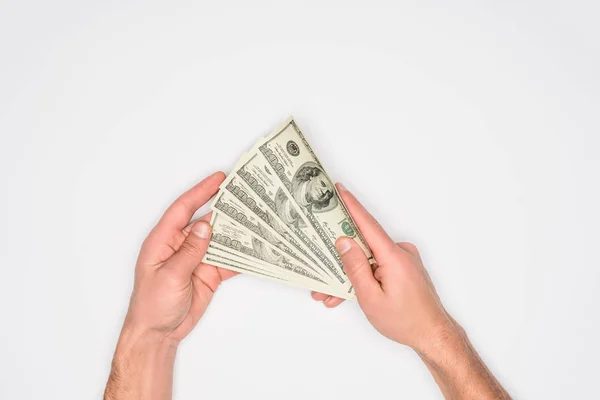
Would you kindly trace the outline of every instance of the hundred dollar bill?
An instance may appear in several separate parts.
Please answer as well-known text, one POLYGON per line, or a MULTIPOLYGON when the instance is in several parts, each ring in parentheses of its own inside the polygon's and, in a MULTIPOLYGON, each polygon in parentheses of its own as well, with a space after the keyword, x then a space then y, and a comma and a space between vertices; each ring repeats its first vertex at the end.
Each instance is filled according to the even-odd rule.
POLYGON ((242 273, 283 283, 300 288, 307 289, 351 300, 356 300, 355 296, 337 288, 325 285, 313 280, 299 278, 291 279, 286 275, 281 275, 267 265, 263 264, 259 264, 242 255, 237 255, 230 251, 224 250, 215 244, 211 243, 203 262, 227 269, 242 273))
POLYGON ((211 245, 207 251, 205 256, 203 262, 241 273, 255 275, 259 277, 269 278, 280 281, 286 282, 286 280, 261 268, 257 268, 257 266, 247 261, 233 255, 222 252, 211 245))
POLYGON ((277 220, 290 229, 298 241, 311 250, 321 264, 326 266, 332 277, 345 287, 351 287, 344 273, 336 249, 329 249, 330 240, 319 235, 295 202, 293 198, 286 190, 278 179, 276 173, 262 155, 256 153, 249 155, 238 165, 222 185, 226 190, 229 183, 237 179, 237 186, 248 189, 270 209, 271 213, 277 215, 277 220), (243 184, 238 183, 243 181, 243 184))
POLYGON ((326 257, 322 249, 308 238, 300 236, 282 222, 266 204, 246 184, 239 176, 232 175, 230 179, 221 186, 222 190, 211 207, 229 215, 234 219, 251 230, 265 236, 265 239, 273 244, 280 243, 288 249, 281 249, 295 258, 300 258, 318 268, 323 276, 334 277, 330 270, 334 263, 326 257), (307 243, 307 245, 300 244, 303 242, 307 243))
POLYGON ((305 280, 306 278, 311 279, 326 285, 327 283, 314 273, 293 262, 270 244, 249 233, 245 228, 235 223, 228 219, 224 218, 217 212, 213 212, 212 220, 213 234, 211 240, 211 244, 223 246, 235 254, 240 254, 254 260, 260 264, 269 264, 273 266, 278 275, 286 273, 290 280, 297 279, 305 280))
POLYGON ((354 295, 340 288, 333 287, 300 270, 295 266, 291 266, 294 273, 290 274, 290 268, 281 268, 281 262, 274 262, 269 258, 268 262, 264 260, 259 251, 255 251, 249 246, 261 246, 254 241, 251 245, 237 229, 245 230, 246 229, 229 222, 229 228, 235 228, 234 230, 228 229, 228 233, 224 234, 218 232, 225 228, 219 221, 224 217, 216 212, 213 216, 213 237, 203 262, 235 271, 280 281, 290 285, 324 293, 347 299, 355 299, 354 295), (231 235, 240 240, 231 240, 231 235))
POLYGON ((233 225, 245 231, 247 235, 253 238, 253 245, 256 246, 256 240, 264 242, 269 251, 280 251, 294 260, 289 260, 303 267, 308 271, 327 281, 328 277, 323 273, 321 269, 305 261, 299 254, 295 252, 287 245, 285 241, 277 238, 274 232, 267 228, 259 222, 254 220, 253 216, 248 214, 248 211, 228 192, 220 191, 212 205, 213 212, 217 213, 219 217, 227 219, 234 223, 233 225))
POLYGON ((208 264, 227 269, 237 272, 273 281, 280 283, 284 283, 288 285, 303 289, 307 289, 350 300, 356 300, 356 298, 344 292, 333 291, 331 287, 321 287, 316 281, 308 284, 301 282, 291 281, 284 278, 273 275, 260 272, 255 269, 253 265, 248 264, 233 257, 223 257, 215 253, 207 253, 204 262, 208 264))
POLYGON ((218 211, 219 215, 229 219, 244 227, 260 237, 305 266, 320 275, 322 273, 316 265, 311 265, 310 261, 308 261, 301 255, 288 246, 287 242, 281 239, 269 228, 268 228, 249 211, 240 200, 227 191, 220 191, 211 206, 214 211, 218 211))
MULTIPOLYGON (((288 198, 290 195, 327 246, 332 255, 339 259, 335 246, 336 239, 342 236, 346 236, 354 238, 371 262, 375 262, 367 244, 340 198, 334 185, 308 142, 291 116, 283 125, 258 144, 258 150, 276 174, 275 178, 288 198)), ((290 209, 288 217, 292 220, 299 219, 290 209)))

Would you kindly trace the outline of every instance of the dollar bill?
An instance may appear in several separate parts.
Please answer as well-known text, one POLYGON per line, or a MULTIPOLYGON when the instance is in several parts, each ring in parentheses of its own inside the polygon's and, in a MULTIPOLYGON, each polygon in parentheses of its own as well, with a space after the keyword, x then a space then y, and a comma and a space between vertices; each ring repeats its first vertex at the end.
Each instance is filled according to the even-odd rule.
POLYGON ((270 264, 272 269, 277 272, 279 276, 287 276, 289 280, 296 279, 311 279, 323 284, 327 285, 327 282, 322 279, 317 275, 294 262, 284 255, 273 246, 254 235, 243 227, 223 217, 218 213, 213 213, 212 221, 213 231, 213 235, 211 239, 211 244, 219 245, 228 248, 229 251, 247 256, 260 264, 270 264))
MULTIPOLYGON (((354 295, 325 283, 313 275, 307 273, 296 266, 290 265, 283 259, 273 260, 271 254, 264 256, 265 249, 259 249, 260 244, 246 238, 241 233, 245 228, 226 222, 221 224, 223 215, 213 213, 213 237, 203 262, 235 271, 282 282, 293 286, 300 287, 348 299, 355 299, 354 295)), ((278 258, 282 256, 275 253, 278 258)))
POLYGON ((264 196, 259 196, 255 191, 256 188, 249 187, 246 182, 238 176, 232 174, 228 180, 222 186, 223 192, 225 192, 227 200, 234 197, 246 212, 247 219, 252 223, 258 225, 262 222, 263 227, 279 240, 286 242, 302 256, 307 261, 316 266, 322 271, 330 277, 334 277, 331 271, 335 262, 327 257, 322 247, 319 246, 318 239, 316 233, 309 237, 294 224, 287 224, 280 217, 272 207, 272 203, 263 201, 264 196))
POLYGON ((289 118, 284 124, 268 136, 262 139, 248 152, 242 156, 222 185, 212 205, 213 213, 213 236, 204 261, 225 268, 349 299, 355 299, 353 288, 343 270, 341 260, 335 248, 335 241, 342 236, 353 237, 371 261, 375 262, 371 252, 321 163, 293 118, 289 118))
POLYGON ((290 279, 286 276, 281 276, 271 271, 268 266, 258 264, 242 256, 236 255, 229 252, 221 250, 212 245, 204 258, 203 262, 220 267, 241 273, 258 277, 300 288, 307 289, 350 300, 355 300, 355 296, 346 292, 330 286, 324 285, 312 280, 305 281, 300 279, 290 279))
POLYGON ((330 240, 319 235, 295 202, 278 181, 276 174, 266 160, 260 154, 256 153, 248 157, 232 174, 232 177, 225 181, 226 186, 235 175, 245 182, 245 187, 250 189, 277 217, 278 221, 287 226, 294 234, 296 239, 311 250, 318 258, 321 264, 326 266, 331 275, 342 285, 348 285, 348 280, 344 273, 336 250, 328 248, 331 244, 330 240))
POLYGON ((203 261, 204 262, 215 266, 219 266, 236 272, 253 275, 263 278, 270 278, 279 281, 287 282, 287 280, 269 272, 262 268, 258 268, 253 264, 245 260, 220 251, 214 247, 209 248, 203 261))
POLYGON ((286 254, 300 263, 307 268, 321 276, 326 276, 322 266, 320 266, 310 257, 297 248, 296 250, 288 245, 290 242, 279 233, 259 219, 252 213, 251 209, 245 206, 249 201, 249 197, 243 197, 240 191, 236 191, 238 197, 227 191, 220 191, 212 205, 212 209, 221 216, 230 219, 254 233, 264 240, 270 243, 286 254))
POLYGON ((342 236, 346 236, 354 238, 370 260, 374 261, 372 254, 367 244, 340 198, 334 185, 308 142, 291 116, 283 125, 258 144, 259 152, 270 165, 274 171, 287 196, 291 195, 303 213, 334 255, 339 258, 335 246, 335 241, 342 236))
POLYGON ((226 257, 224 258, 214 254, 208 254, 208 252, 204 262, 208 264, 227 269, 244 274, 249 275, 279 283, 284 283, 287 285, 303 289, 307 289, 346 299, 351 300, 356 300, 354 297, 344 292, 338 292, 334 291, 329 287, 320 287, 317 285, 309 285, 299 282, 287 280, 284 278, 280 278, 272 275, 256 272, 251 266, 247 267, 240 261, 226 257))

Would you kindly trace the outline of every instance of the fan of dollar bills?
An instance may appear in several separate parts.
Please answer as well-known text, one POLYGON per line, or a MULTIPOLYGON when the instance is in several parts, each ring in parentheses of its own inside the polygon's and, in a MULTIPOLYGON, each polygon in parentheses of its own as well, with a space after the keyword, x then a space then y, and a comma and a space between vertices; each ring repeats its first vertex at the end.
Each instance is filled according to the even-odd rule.
POLYGON ((291 116, 286 122, 267 137, 262 139, 247 153, 242 156, 220 188, 212 205, 212 218, 213 236, 203 262, 235 271, 265 278, 347 299, 355 299, 353 288, 343 271, 341 261, 335 247, 337 237, 346 236, 354 238, 371 260, 372 255, 324 168, 294 120, 291 116))

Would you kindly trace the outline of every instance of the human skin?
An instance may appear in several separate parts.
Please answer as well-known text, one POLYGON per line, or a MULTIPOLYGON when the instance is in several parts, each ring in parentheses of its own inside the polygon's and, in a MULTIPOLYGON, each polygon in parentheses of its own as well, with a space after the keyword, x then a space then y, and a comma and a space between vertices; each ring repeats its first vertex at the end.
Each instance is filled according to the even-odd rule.
MULTIPOLYGON (((149 235, 142 246, 135 270, 134 287, 128 311, 118 342, 104 396, 105 400, 146 399, 171 400, 174 361, 179 343, 189 334, 204 313, 220 283, 237 273, 202 263, 212 234, 207 215, 189 224, 194 213, 214 195, 225 178, 223 172, 217 172, 182 195, 172 204, 149 235)), ((415 247, 407 243, 394 243, 372 217, 343 186, 338 186, 338 190, 378 261, 378 267, 374 272, 362 250, 351 238, 340 238, 336 244, 342 259, 345 271, 355 288, 359 304, 373 326, 385 336, 397 342, 412 347, 424 361, 447 399, 486 399, 509 398, 477 355, 462 329, 443 308, 415 247)), ((314 292, 312 298, 324 302, 327 307, 334 307, 342 303, 341 299, 314 292)))
POLYGON ((104 398, 112 400, 123 399, 170 399, 172 394, 173 366, 179 342, 189 334, 202 316, 221 282, 237 274, 201 262, 209 244, 211 233, 208 215, 189 225, 193 214, 214 195, 225 178, 224 172, 218 172, 210 176, 178 198, 169 208, 143 243, 135 269, 134 287, 129 308, 118 342, 105 392, 104 398))
MULTIPOLYGON (((394 341, 408 346, 415 350, 429 369, 445 397, 449 399, 506 399, 511 398, 487 368, 471 344, 464 330, 450 315, 443 306, 430 277, 423 265, 418 249, 411 243, 394 243, 381 226, 342 184, 336 185, 341 197, 377 260, 377 265, 373 269, 363 251, 355 241, 346 237, 339 238, 335 245, 342 259, 344 270, 354 287, 359 304, 371 324, 383 335, 394 341)), ((312 293, 315 300, 324 301, 326 306, 333 308, 343 300, 318 293, 312 293)))

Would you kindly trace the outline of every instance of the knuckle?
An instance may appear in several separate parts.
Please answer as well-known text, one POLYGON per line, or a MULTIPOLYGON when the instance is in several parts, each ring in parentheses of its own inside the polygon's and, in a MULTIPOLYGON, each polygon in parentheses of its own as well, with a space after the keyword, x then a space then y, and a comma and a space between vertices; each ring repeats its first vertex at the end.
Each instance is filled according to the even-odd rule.
POLYGON ((416 245, 410 242, 403 242, 399 244, 401 248, 402 248, 406 251, 415 256, 419 256, 419 251, 416 245))
POLYGON ((375 279, 381 282, 381 281, 383 278, 382 272, 382 268, 380 267, 376 269, 375 268, 374 275, 375 279))
POLYGON ((348 269, 352 273, 356 274, 365 269, 365 264, 368 264, 368 262, 363 255, 363 257, 357 254, 349 254, 344 257, 343 261, 344 267, 348 269))
POLYGON ((180 251, 185 254, 192 256, 194 256, 200 253, 201 253, 201 247, 196 243, 190 240, 185 240, 182 244, 180 248, 180 251))

